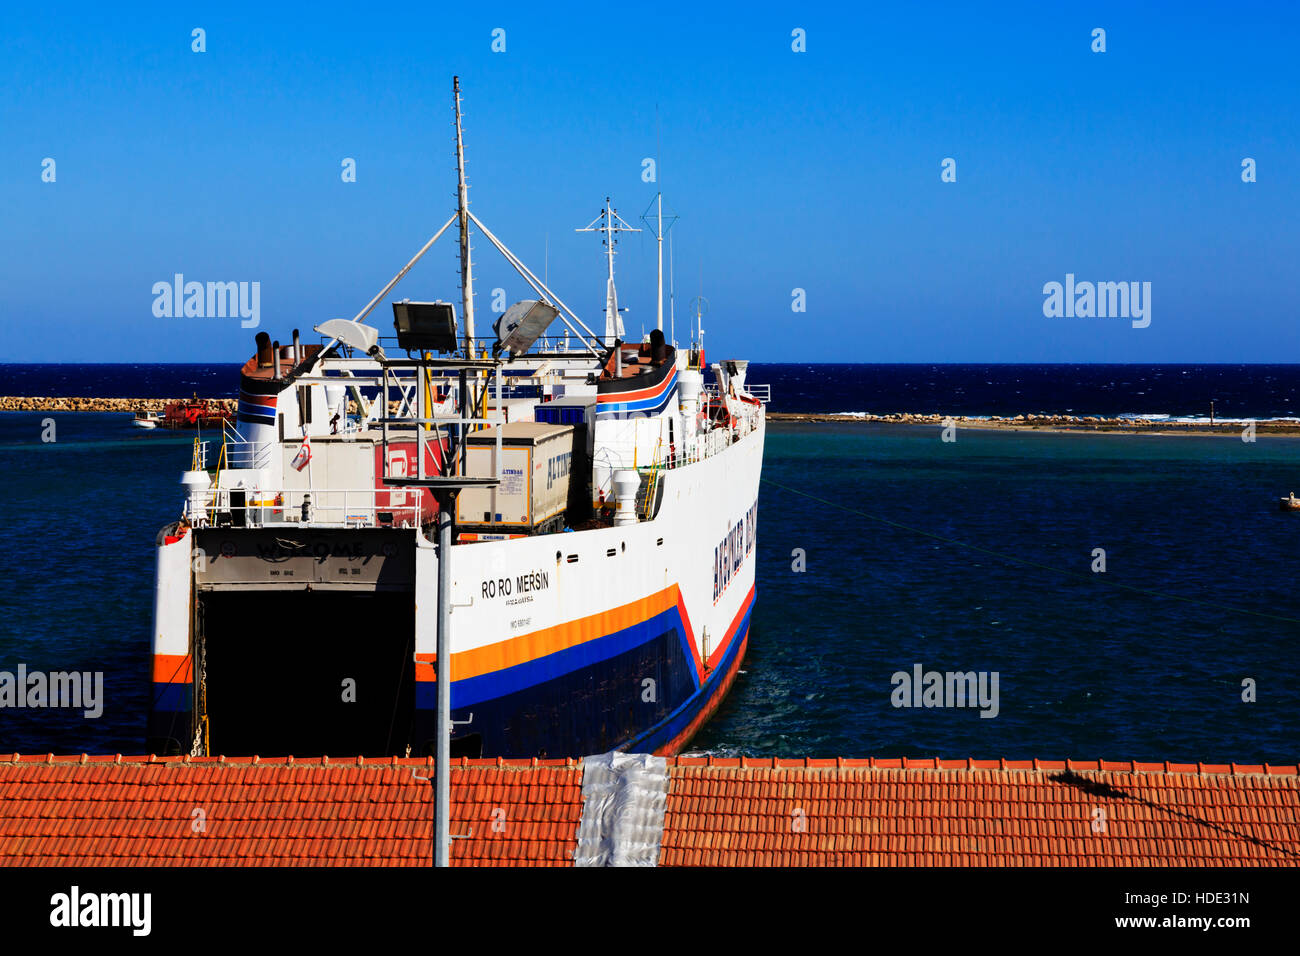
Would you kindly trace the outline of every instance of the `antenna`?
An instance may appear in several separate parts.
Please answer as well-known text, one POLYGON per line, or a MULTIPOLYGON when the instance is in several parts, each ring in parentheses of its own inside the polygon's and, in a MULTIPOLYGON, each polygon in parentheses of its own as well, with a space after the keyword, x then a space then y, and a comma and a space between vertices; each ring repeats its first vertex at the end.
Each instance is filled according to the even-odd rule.
POLYGON ((702 278, 703 266, 701 261, 700 270, 700 294, 691 301, 690 308, 695 312, 695 324, 696 336, 692 343, 698 343, 698 347, 702 352, 704 331, 702 327, 702 316, 708 313, 709 307, 709 302, 702 294, 703 282, 702 278))
POLYGON ((702 316, 708 313, 709 309, 709 303, 707 299, 702 296, 698 296, 690 302, 691 307, 695 314, 695 336, 694 341, 702 347, 704 332, 702 325, 702 316))
POLYGON ((669 286, 670 326, 670 333, 674 349, 677 344, 675 337, 675 322, 673 274, 673 247, 672 236, 669 237, 670 247, 669 266, 670 264, 669 286))
POLYGON ((641 230, 631 227, 620 217, 612 206, 611 199, 607 197, 604 209, 588 226, 574 230, 580 232, 604 232, 608 268, 606 314, 606 325, 604 343, 607 347, 611 347, 616 339, 622 339, 625 335, 618 305, 614 276, 614 262, 616 234, 620 232, 640 232, 641 230))
MULTIPOLYGON (((653 205, 656 209, 656 215, 653 224, 649 217, 649 206, 640 218, 647 226, 651 227, 657 242, 657 327, 661 333, 663 329, 663 263, 662 244, 665 231, 663 212, 662 191, 658 191, 653 205)), ((659 111, 657 103, 655 108, 656 130, 655 173, 656 183, 660 178, 660 158, 661 150, 659 111)), ((678 217, 670 212, 669 230, 678 217)))
POLYGON ((654 200, 640 218, 648 226, 656 237, 658 262, 657 273, 657 327, 661 332, 663 328, 663 253, 662 246, 664 235, 679 218, 670 210, 666 221, 664 215, 662 193, 658 192, 654 200), (655 209, 655 215, 651 217, 651 208, 655 209))

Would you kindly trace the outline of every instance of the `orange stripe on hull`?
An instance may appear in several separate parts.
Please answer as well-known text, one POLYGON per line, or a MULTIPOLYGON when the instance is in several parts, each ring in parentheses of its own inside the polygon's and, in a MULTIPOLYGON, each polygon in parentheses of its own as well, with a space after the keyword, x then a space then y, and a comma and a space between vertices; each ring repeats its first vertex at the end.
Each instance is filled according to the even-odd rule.
POLYGON ((631 391, 606 393, 598 396, 598 403, 620 404, 647 399, 663 394, 675 379, 675 375, 670 375, 657 385, 631 391))
MULTIPOLYGON (((590 616, 451 655, 452 681, 466 680, 521 664, 619 632, 649 619, 682 602, 678 588, 674 585, 646 597, 590 616)), ((435 664, 436 654, 416 654, 416 681, 431 681, 436 679, 435 664)), ((683 621, 687 620, 683 607, 683 621)))
POLYGON ((153 660, 152 679, 154 683, 188 683, 192 681, 192 660, 190 655, 153 654, 153 660))

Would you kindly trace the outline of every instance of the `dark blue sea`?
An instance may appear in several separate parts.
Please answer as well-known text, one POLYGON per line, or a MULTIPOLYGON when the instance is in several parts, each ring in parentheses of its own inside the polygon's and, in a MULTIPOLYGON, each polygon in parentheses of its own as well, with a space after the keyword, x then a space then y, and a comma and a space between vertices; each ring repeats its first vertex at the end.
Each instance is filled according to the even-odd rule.
MULTIPOLYGON (((753 363, 749 381, 772 384, 772 411, 798 413, 841 412, 975 415, 1058 414, 1118 416, 1131 415, 1208 418, 1211 401, 1217 416, 1227 418, 1280 418, 1300 416, 1300 365, 1055 365, 793 364, 753 363)), ((0 365, 0 395, 167 398, 197 394, 201 397, 237 397, 237 370, 231 365, 118 365, 0 365)))
MULTIPOLYGON (((959 429, 953 443, 931 427, 773 423, 769 428, 759 523, 758 598, 749 656, 730 698, 692 747, 717 754, 1089 758, 1192 761, 1295 762, 1300 726, 1300 596, 1295 575, 1300 515, 1280 512, 1276 498, 1300 487, 1300 438, 1048 434, 959 429), (893 675, 919 664, 924 670, 998 673, 999 714, 982 719, 978 709, 892 707, 893 675), (1094 573, 1096 548, 1105 550, 1105 573, 1094 573), (1253 682, 1256 700, 1243 702, 1243 682, 1253 682)), ((0 415, 0 473, 5 477, 0 532, 0 670, 103 670, 107 707, 95 721, 69 711, 0 710, 0 752, 139 752, 145 744, 154 533, 180 510, 179 476, 189 461, 189 435, 137 432, 121 414, 5 413, 0 415), (41 441, 52 418, 56 441, 41 441)), ((773 410, 1011 414, 1039 412, 1192 416, 1213 400, 1221 417, 1291 417, 1300 407, 1300 366, 753 366, 750 380, 773 383, 773 410)), ((234 395, 234 366, 0 366, 0 393, 111 396, 234 395)))

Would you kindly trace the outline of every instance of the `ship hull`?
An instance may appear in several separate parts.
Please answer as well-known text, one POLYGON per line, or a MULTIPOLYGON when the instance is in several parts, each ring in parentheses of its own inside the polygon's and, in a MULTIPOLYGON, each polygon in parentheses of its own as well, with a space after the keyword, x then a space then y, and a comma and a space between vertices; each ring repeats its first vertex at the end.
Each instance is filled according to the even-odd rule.
MULTIPOLYGON (((684 747, 721 702, 743 660, 756 593, 757 502, 765 433, 762 426, 707 459, 663 473, 659 507, 653 519, 626 526, 507 542, 486 542, 453 553, 453 644, 451 704, 459 752, 471 756, 576 756, 618 749, 669 754, 684 747), (532 587, 520 593, 521 575, 531 575, 532 587)), ((432 652, 437 630, 424 627, 417 607, 416 704, 420 731, 430 727, 436 696, 432 652)))
MULTIPOLYGON (((550 663, 568 668, 558 676, 484 698, 464 681, 453 683, 452 719, 472 732, 459 735, 457 750, 490 757, 585 755, 616 749, 661 754, 677 754, 716 710, 733 683, 746 651, 754 592, 730 632, 721 654, 703 674, 691 658, 683 639, 690 629, 678 609, 599 639, 610 647, 592 653, 604 659, 550 663), (656 674, 655 702, 647 699, 650 689, 644 683, 647 674, 656 674)), ((433 740, 436 684, 430 681, 417 684, 417 736, 433 740)))
MULTIPOLYGON (((452 548, 452 682, 453 754, 474 757, 576 757, 616 749, 672 755, 685 747, 720 704, 736 678, 747 649, 755 600, 757 504, 764 436, 761 420, 753 431, 701 461, 662 473, 655 517, 624 526, 460 545, 452 548)), ((416 532, 361 530, 325 532, 212 528, 160 539, 155 612, 154 707, 150 722, 151 750, 272 755, 433 753, 435 739, 438 548, 416 532), (359 666, 357 654, 394 661, 389 672, 359 666)))

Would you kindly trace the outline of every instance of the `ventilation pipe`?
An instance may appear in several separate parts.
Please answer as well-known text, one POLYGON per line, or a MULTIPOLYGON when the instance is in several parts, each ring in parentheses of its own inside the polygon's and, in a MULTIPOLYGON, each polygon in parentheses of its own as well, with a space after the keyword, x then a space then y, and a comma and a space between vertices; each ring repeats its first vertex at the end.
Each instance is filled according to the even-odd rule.
POLYGON ((193 525, 198 526, 206 524, 206 516, 208 492, 212 485, 212 480, 208 473, 202 470, 191 470, 183 473, 181 483, 186 493, 188 501, 188 507, 187 512, 193 525))
POLYGON ((299 329, 295 328, 292 332, 292 361, 295 368, 301 363, 302 359, 300 340, 299 329))
POLYGON ((694 437, 698 430, 698 414, 700 407, 700 397, 703 386, 703 376, 697 369, 682 369, 678 374, 679 406, 682 418, 684 437, 694 437))
POLYGON ((280 344, 277 340, 272 343, 271 347, 273 355, 274 369, 274 379, 278 381, 281 377, 281 365, 280 344))
POLYGON ((634 469, 621 469, 614 472, 612 481, 616 505, 614 520, 614 526, 624 526, 637 523, 636 506, 636 499, 640 484, 640 475, 634 469))

